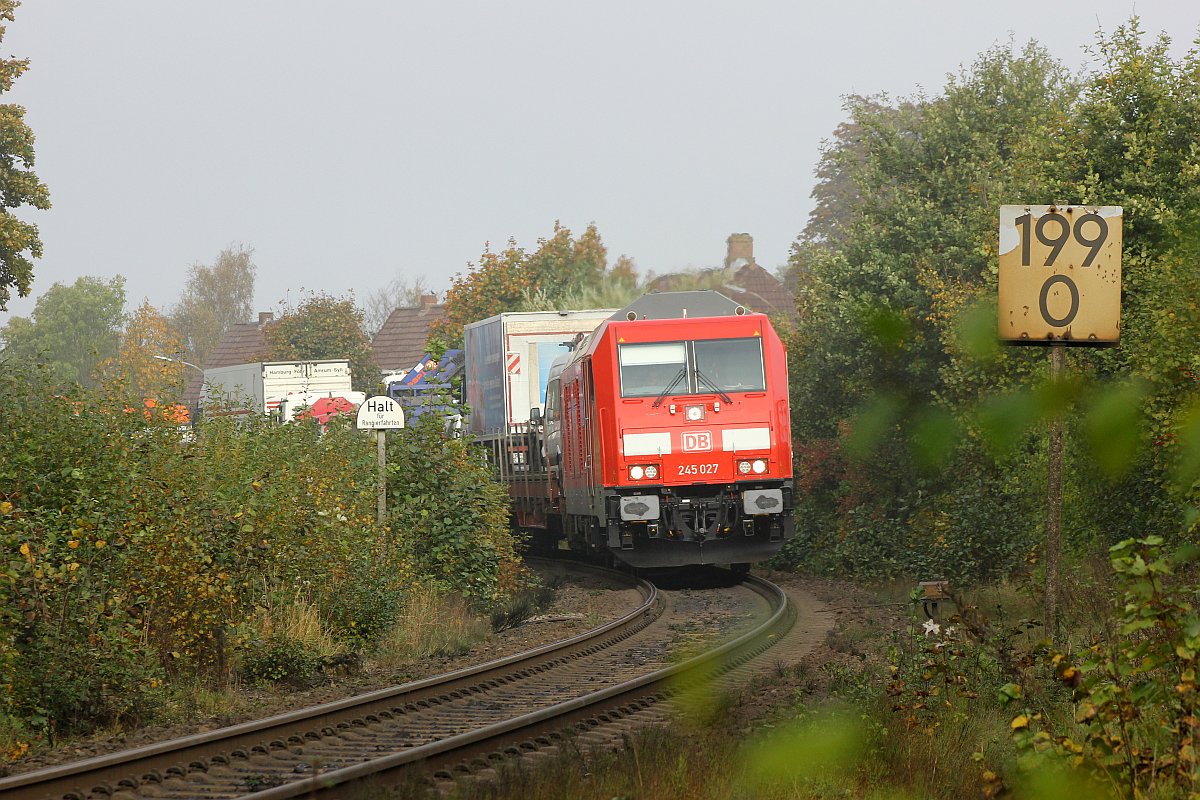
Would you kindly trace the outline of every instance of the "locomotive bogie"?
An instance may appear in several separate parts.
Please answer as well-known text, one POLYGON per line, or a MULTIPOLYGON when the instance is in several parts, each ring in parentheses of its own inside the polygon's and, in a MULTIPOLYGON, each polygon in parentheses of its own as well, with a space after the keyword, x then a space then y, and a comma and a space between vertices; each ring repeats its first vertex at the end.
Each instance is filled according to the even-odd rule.
POLYGON ((649 487, 637 494, 613 493, 606 497, 605 545, 621 560, 638 567, 680 566, 689 564, 754 562, 768 558, 776 553, 784 540, 794 535, 791 487, 780 483, 761 483, 748 485, 694 486, 672 490, 661 487, 649 487))

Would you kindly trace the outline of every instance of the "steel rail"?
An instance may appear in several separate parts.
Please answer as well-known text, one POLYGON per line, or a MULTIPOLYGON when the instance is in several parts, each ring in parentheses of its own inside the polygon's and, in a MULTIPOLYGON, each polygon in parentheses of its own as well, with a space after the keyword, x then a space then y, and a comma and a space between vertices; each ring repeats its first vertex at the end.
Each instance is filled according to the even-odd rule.
POLYGON ((537 749, 537 743, 547 745, 563 738, 563 731, 573 725, 582 730, 608 720, 603 709, 617 708, 617 718, 671 696, 681 687, 674 681, 702 681, 744 662, 769 647, 774 636, 790 628, 796 614, 782 588, 756 576, 747 576, 743 581, 772 604, 771 616, 757 627, 724 644, 685 661, 602 690, 482 728, 264 790, 245 795, 241 800, 285 800, 321 792, 324 798, 356 796, 361 789, 359 782, 374 779, 388 780, 413 767, 433 767, 447 764, 458 765, 474 761, 477 766, 488 766, 524 750, 537 749), (516 737, 523 740, 519 746, 510 744, 516 737))
POLYGON ((654 585, 630 575, 572 562, 572 570, 589 571, 619 580, 641 592, 643 601, 636 609, 617 619, 573 637, 485 663, 393 687, 258 720, 33 771, 0 779, 0 795, 19 790, 24 797, 84 798, 91 794, 111 795, 123 789, 134 789, 145 781, 158 783, 164 776, 183 775, 190 769, 202 769, 212 757, 302 738, 311 731, 338 727, 400 704, 418 703, 426 699, 447 697, 516 672, 530 672, 547 663, 558 663, 577 654, 617 643, 651 622, 661 611, 663 603, 654 585))

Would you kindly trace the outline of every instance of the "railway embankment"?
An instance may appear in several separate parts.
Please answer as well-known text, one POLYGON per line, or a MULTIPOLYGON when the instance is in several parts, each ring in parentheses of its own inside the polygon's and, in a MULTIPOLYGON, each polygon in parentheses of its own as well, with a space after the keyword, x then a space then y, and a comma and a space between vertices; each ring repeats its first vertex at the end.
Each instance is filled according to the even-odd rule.
MULTIPOLYGON (((357 780, 444 763, 458 767, 435 773, 441 781, 491 768, 529 751, 545 756, 567 742, 597 746, 686 709, 698 692, 741 686, 751 675, 765 671, 764 652, 788 659, 813 639, 793 639, 798 610, 781 589, 767 581, 712 570, 712 575, 667 586, 660 593, 654 585, 611 573, 637 590, 641 603, 617 619, 578 636, 511 657, 304 710, 15 776, 0 782, 0 787, 49 796, 148 796, 173 795, 234 797, 264 789, 279 798, 337 786, 343 791, 357 780)), ((611 611, 629 596, 619 587, 587 591, 611 611)), ((598 612, 593 604, 588 612, 557 611, 525 621, 526 628, 598 612)), ((808 618, 798 629, 806 632, 816 622, 808 618)))
POLYGON ((169 709, 172 718, 160 723, 114 729, 108 728, 36 747, 4 765, 10 775, 213 730, 331 702, 462 669, 569 638, 618 617, 636 605, 637 593, 628 587, 585 573, 570 574, 549 562, 541 562, 538 576, 550 590, 541 595, 542 604, 529 604, 522 614, 501 623, 501 630, 492 630, 490 618, 459 607, 435 607, 433 598, 415 612, 422 615, 424 631, 415 631, 409 648, 327 672, 314 682, 263 681, 234 683, 218 689, 197 690, 202 695, 193 706, 169 709))

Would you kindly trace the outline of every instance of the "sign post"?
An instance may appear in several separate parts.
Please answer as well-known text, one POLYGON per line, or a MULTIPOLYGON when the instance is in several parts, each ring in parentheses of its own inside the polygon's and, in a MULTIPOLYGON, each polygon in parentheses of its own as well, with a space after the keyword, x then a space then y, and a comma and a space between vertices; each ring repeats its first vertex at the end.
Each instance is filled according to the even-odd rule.
MULTIPOLYGON (((1117 345, 1120 333, 1121 261, 1123 209, 1115 206, 1004 205, 1000 208, 998 334, 1003 343, 1050 346, 1050 382, 1057 384, 1063 380, 1066 345, 1117 345)), ((1059 566, 1061 549, 1063 422, 1060 414, 1051 421, 1048 445, 1047 510, 1044 556, 1046 572, 1045 616, 1047 629, 1053 643, 1058 641, 1059 566)))
POLYGON ((377 465, 378 469, 377 488, 377 524, 381 528, 385 525, 386 517, 386 430, 391 429, 399 429, 404 427, 404 409, 392 398, 385 396, 375 396, 367 399, 360 405, 356 419, 356 427, 362 430, 375 430, 377 438, 377 465))
MULTIPOLYGON (((1047 630, 1052 642, 1058 643, 1058 597, 1061 545, 1062 489, 1062 461, 1064 445, 1064 428, 1062 415, 1054 415, 1048 434, 1048 462, 1045 552, 1046 586, 1045 607, 1047 630)), ((1053 385, 1062 383, 1065 364, 1065 353, 1063 344, 1055 344, 1050 347, 1050 380, 1053 385)))

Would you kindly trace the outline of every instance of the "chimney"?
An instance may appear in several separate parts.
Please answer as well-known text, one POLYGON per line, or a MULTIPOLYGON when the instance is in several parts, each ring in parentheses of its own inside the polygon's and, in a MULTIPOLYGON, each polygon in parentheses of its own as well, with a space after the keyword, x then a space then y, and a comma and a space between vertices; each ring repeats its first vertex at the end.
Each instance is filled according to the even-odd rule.
POLYGON ((754 263, 753 250, 753 237, 747 233, 736 233, 730 235, 727 240, 727 255, 724 264, 725 268, 730 267, 736 260, 743 259, 748 263, 754 263))
POLYGON ((437 304, 437 296, 434 292, 429 294, 423 294, 420 299, 420 304, 423 309, 437 304))
POLYGON ((258 326, 261 327, 267 323, 273 321, 274 317, 273 312, 259 312, 258 319, 258 326))

